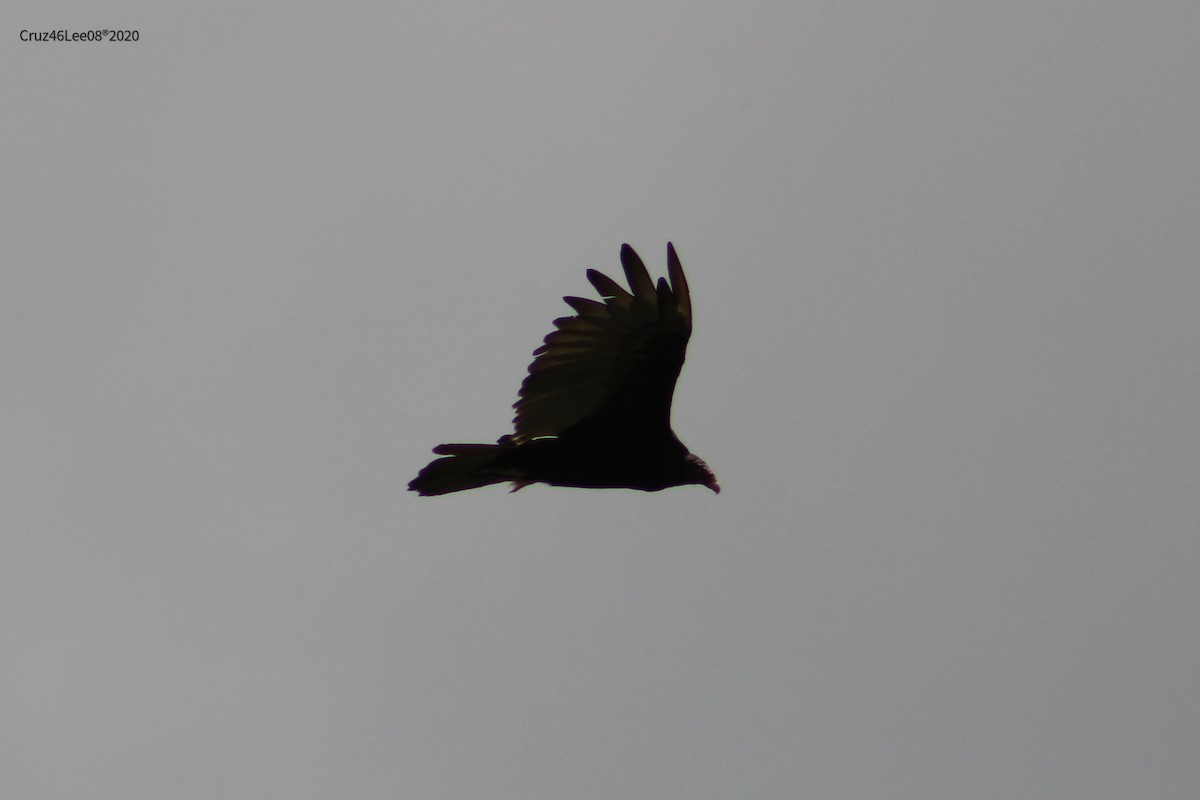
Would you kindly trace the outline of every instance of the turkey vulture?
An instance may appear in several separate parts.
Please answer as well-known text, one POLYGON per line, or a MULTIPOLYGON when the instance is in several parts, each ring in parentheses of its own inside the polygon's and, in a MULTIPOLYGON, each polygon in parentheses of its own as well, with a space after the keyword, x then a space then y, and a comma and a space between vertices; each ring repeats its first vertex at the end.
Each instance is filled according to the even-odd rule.
POLYGON ((587 276, 604 302, 569 296, 563 299, 577 314, 554 320, 555 329, 535 352, 515 405, 514 434, 502 436, 496 444, 441 444, 432 451, 441 456, 422 469, 408 488, 422 495, 439 495, 511 480, 513 492, 531 483, 587 488, 622 488, 656 491, 673 486, 699 484, 719 493, 719 484, 705 463, 687 450, 670 428, 672 394, 682 366, 691 329, 692 308, 687 282, 672 244, 667 247, 669 281, 660 277, 656 287, 641 259, 627 243, 620 256, 631 293, 600 272, 588 269, 587 276))

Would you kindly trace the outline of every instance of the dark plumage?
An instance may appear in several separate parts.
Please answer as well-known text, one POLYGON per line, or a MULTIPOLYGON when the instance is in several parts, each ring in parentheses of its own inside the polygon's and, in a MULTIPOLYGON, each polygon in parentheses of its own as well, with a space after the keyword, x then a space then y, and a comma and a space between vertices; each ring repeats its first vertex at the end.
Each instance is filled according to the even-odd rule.
POLYGON ((655 285, 638 255, 626 243, 620 253, 630 292, 594 269, 586 274, 604 302, 570 296, 563 298, 577 314, 554 320, 555 330, 546 336, 519 391, 513 434, 501 437, 496 444, 441 444, 432 451, 440 456, 421 471, 408 488, 422 495, 443 494, 512 480, 514 491, 533 482, 588 488, 626 488, 650 491, 687 484, 698 484, 720 492, 718 481, 702 460, 690 453, 670 428, 670 405, 691 332, 692 308, 687 282, 673 246, 668 243, 668 275, 655 285))

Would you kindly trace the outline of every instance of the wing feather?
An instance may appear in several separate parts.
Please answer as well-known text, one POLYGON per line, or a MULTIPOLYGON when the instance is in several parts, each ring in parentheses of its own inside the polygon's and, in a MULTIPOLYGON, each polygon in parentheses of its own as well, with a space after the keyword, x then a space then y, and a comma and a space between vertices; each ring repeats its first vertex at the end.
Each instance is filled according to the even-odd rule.
POLYGON ((586 274, 589 281, 605 301, 604 305, 610 306, 615 305, 627 305, 632 301, 632 296, 613 280, 607 276, 593 269, 589 269, 586 274))
POLYGON ((676 307, 681 315, 690 320, 692 311, 689 287, 680 262, 672 243, 668 243, 668 274, 676 299, 676 307))
POLYGON ((668 433, 671 399, 691 331, 691 299, 679 260, 671 244, 668 248, 668 277, 654 282, 640 257, 627 244, 621 248, 621 260, 629 290, 597 270, 588 270, 587 277, 603 301, 573 296, 563 297, 576 316, 555 319, 554 329, 537 349, 516 403, 514 442, 523 443, 542 436, 557 436, 584 422, 592 434, 625 431, 668 433))
POLYGON ((620 256, 623 268, 634 297, 644 298, 654 294, 654 286, 644 262, 628 244, 623 244, 620 256))

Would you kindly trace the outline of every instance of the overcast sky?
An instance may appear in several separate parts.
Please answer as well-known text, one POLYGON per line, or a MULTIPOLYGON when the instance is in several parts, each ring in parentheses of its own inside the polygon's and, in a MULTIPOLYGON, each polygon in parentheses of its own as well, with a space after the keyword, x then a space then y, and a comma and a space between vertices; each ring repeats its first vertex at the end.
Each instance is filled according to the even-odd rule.
POLYGON ((0 796, 17 799, 306 798, 915 798, 1191 798, 1200 793, 1200 79, 1200 4, 1183 2, 392 3, 39 3, 13 2, 0 31, 0 528, 0 796), (403 490, 440 441, 491 441, 511 430, 511 405, 531 354, 592 266, 618 276, 623 241, 663 275, 667 240, 675 242, 692 285, 696 327, 674 407, 676 432, 720 477, 721 496, 693 486, 653 493, 497 487, 424 499, 403 490), (23 43, 21 30, 137 29, 137 43, 23 43))

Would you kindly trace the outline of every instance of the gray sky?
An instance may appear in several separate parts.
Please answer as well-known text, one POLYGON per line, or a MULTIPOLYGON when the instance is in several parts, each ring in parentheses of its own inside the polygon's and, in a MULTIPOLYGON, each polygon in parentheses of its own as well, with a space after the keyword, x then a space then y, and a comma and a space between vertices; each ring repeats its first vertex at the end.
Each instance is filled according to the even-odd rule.
POLYGON ((1190 798, 1200 792, 1200 376, 1197 371, 1200 291, 1200 7, 1193 2, 645 3, 556 3, 162 4, 14 3, 0 32, 0 269, 0 525, 0 794, 7 798, 1190 798), (658 493, 497 488, 423 499, 402 490, 439 441, 493 440, 505 431, 529 355, 593 267, 617 274, 619 244, 629 241, 661 275, 668 239, 676 243, 693 287, 697 324, 674 411, 676 431, 720 476, 721 496, 695 486, 658 493), (21 43, 20 30, 137 28, 137 44, 21 43))

